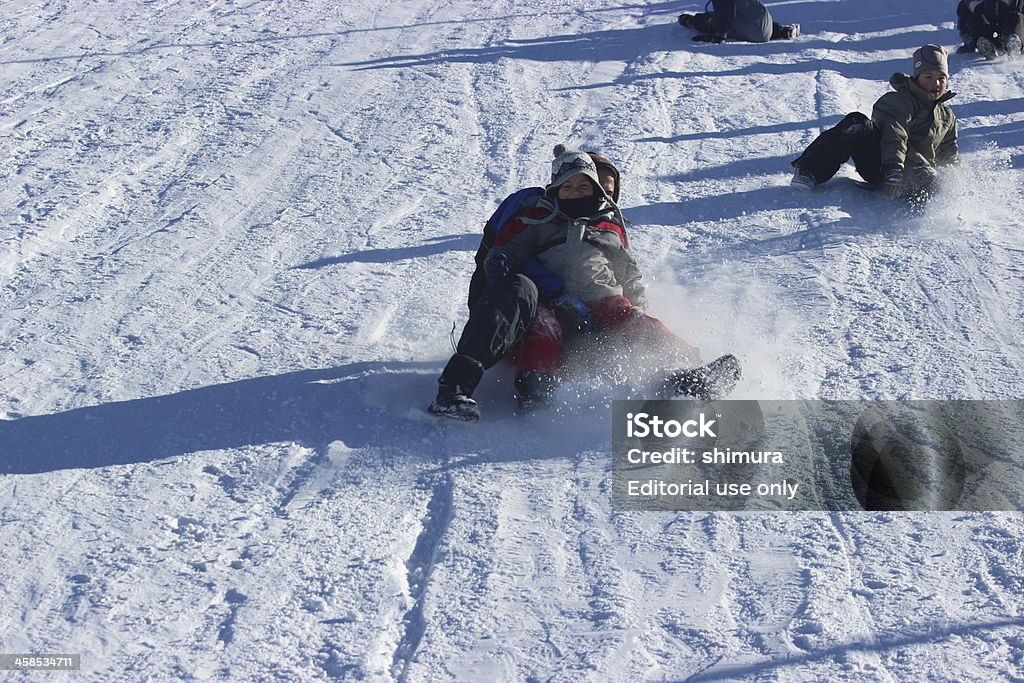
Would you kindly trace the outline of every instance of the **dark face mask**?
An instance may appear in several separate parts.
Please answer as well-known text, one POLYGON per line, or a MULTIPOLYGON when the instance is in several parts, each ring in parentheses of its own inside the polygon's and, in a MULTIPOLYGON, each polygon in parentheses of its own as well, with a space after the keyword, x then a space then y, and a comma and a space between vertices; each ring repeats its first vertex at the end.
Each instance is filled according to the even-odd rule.
POLYGON ((574 199, 558 199, 559 208, 564 213, 571 218, 575 219, 596 214, 603 199, 600 195, 595 194, 590 196, 574 199))

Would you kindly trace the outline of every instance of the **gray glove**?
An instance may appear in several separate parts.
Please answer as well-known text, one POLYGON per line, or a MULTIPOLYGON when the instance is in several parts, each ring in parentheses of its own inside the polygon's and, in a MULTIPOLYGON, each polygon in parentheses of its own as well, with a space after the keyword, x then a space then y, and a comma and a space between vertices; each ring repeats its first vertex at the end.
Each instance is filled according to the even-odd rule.
POLYGON ((912 178, 915 184, 923 186, 930 186, 934 184, 938 177, 938 172, 933 166, 920 166, 914 168, 912 171, 912 178))

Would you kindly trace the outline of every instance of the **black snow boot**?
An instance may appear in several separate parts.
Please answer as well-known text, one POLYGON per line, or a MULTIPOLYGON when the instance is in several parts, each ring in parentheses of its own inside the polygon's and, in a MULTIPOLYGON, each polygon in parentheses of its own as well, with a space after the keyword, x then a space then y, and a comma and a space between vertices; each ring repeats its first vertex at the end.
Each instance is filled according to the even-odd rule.
POLYGON ((779 24, 775 23, 773 26, 773 33, 770 40, 790 40, 794 39, 800 35, 800 24, 779 24))
POLYGON ((519 414, 528 414, 547 407, 551 405, 557 385, 556 379, 552 376, 545 373, 531 371, 518 375, 515 380, 516 396, 519 414))
POLYGON ((473 422, 478 421, 480 417, 480 411, 477 403, 466 389, 459 385, 451 384, 441 381, 439 385, 439 389, 435 399, 428 408, 428 412, 437 415, 460 421, 473 422))
POLYGON ((434 401, 428 408, 429 413, 461 421, 474 422, 479 420, 480 414, 477 402, 472 398, 472 394, 482 377, 484 370, 482 365, 471 357, 455 353, 449 361, 439 380, 439 389, 434 401))
POLYGON ((742 376, 742 370, 739 360, 730 353, 716 359, 705 365, 672 373, 667 377, 661 391, 662 395, 667 398, 691 397, 706 401, 720 400, 730 393, 742 376))

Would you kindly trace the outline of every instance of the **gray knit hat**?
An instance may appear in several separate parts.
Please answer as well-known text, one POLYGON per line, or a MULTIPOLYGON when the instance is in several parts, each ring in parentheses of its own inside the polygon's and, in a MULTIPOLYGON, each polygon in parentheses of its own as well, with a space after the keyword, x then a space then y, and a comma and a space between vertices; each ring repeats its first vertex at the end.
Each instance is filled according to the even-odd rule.
POLYGON ((945 49, 941 46, 933 44, 927 44, 915 51, 913 55, 913 77, 916 78, 923 72, 931 70, 936 70, 940 71, 948 77, 949 74, 947 56, 945 49))
POLYGON ((547 189, 557 188, 574 175, 583 174, 592 180, 599 191, 603 194, 596 165, 591 156, 584 152, 571 150, 565 145, 559 144, 554 149, 554 160, 552 164, 551 181, 547 189))

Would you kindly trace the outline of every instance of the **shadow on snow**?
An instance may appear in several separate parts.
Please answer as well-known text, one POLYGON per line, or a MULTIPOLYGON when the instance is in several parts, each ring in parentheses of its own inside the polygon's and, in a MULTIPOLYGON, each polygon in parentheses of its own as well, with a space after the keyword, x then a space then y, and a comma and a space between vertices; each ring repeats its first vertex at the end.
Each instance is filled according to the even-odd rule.
MULTIPOLYGON (((774 210, 798 210, 805 214, 799 221, 806 229, 791 233, 722 244, 687 255, 703 264, 796 253, 801 251, 848 243, 850 239, 873 235, 900 235, 913 228, 907 220, 910 216, 902 204, 892 202, 866 188, 853 177, 838 176, 812 193, 800 193, 785 185, 775 185, 715 196, 699 197, 673 202, 663 202, 630 208, 624 212, 630 220, 638 224, 671 225, 725 221, 774 210), (824 221, 814 218, 814 212, 837 206, 847 215, 834 220, 824 221)), ((695 173, 699 175, 706 171, 699 169, 695 173)))
MULTIPOLYGON (((877 50, 907 48, 907 58, 859 63, 842 62, 810 56, 791 63, 756 63, 732 71, 642 75, 629 77, 606 85, 631 82, 652 78, 696 76, 784 74, 832 69, 851 76, 875 79, 888 78, 894 70, 908 70, 910 53, 922 43, 935 40, 935 29, 906 34, 835 41, 810 38, 798 42, 782 41, 761 44, 745 43, 704 44, 691 42, 680 26, 657 24, 644 27, 598 31, 584 34, 567 34, 520 40, 508 39, 496 44, 477 48, 463 48, 416 54, 396 55, 332 65, 362 69, 405 68, 450 63, 493 63, 502 58, 543 62, 566 61, 633 61, 640 55, 658 51, 686 50, 729 56, 761 56, 818 49, 837 50, 877 50)), ((586 85, 580 89, 594 88, 602 85, 586 85)))
POLYGON ((396 452, 400 456, 444 459, 450 453, 481 454, 487 461, 520 460, 524 451, 532 459, 574 456, 580 449, 609 447, 606 416, 576 415, 563 420, 556 414, 540 420, 513 417, 511 383, 500 370, 490 371, 477 393, 485 416, 484 422, 472 425, 445 422, 424 412, 434 394, 442 363, 436 362, 362 362, 330 369, 308 370, 214 385, 172 394, 111 403, 0 422, 0 474, 36 474, 76 468, 94 468, 150 462, 197 452, 290 442, 320 449, 337 440, 354 449, 363 448, 396 452), (574 423, 575 438, 564 429, 574 423))
POLYGON ((401 260, 428 257, 454 251, 475 251, 481 239, 481 234, 462 234, 437 237, 426 239, 426 243, 418 246, 362 250, 334 257, 328 257, 304 264, 293 266, 291 270, 311 270, 338 264, 359 262, 364 263, 393 263, 401 260))

